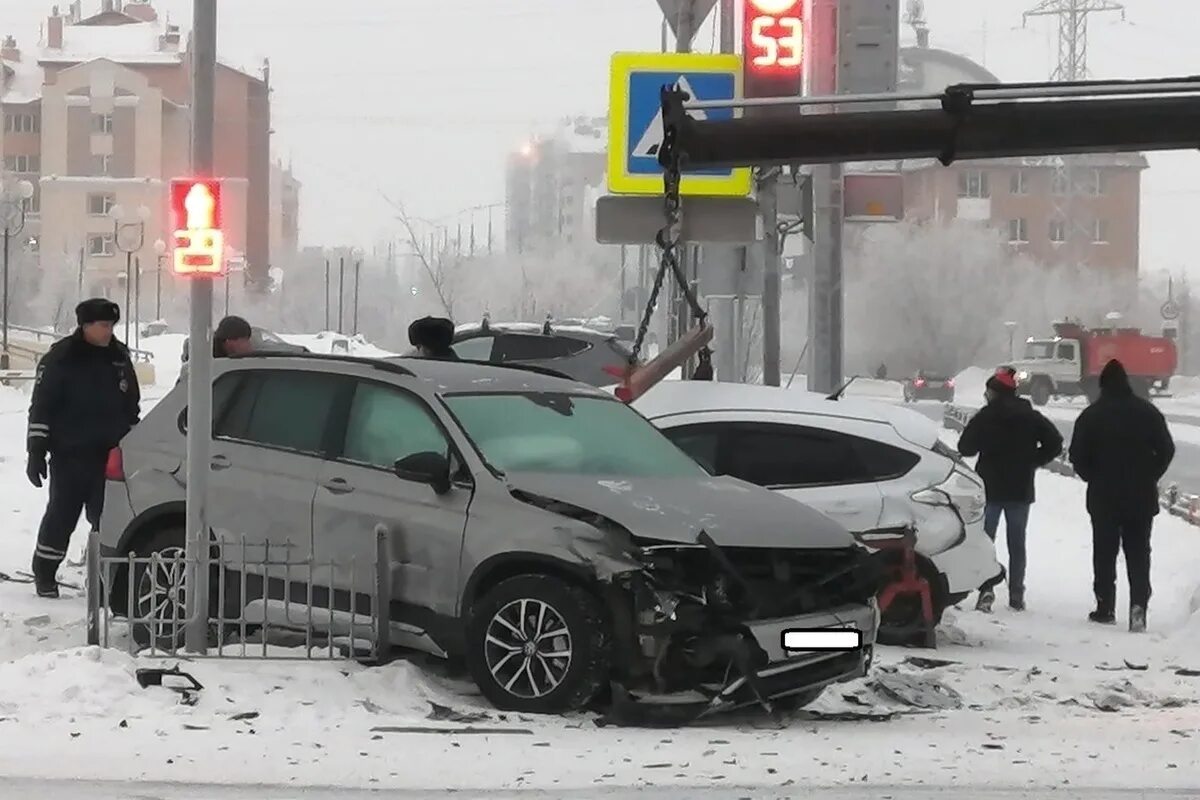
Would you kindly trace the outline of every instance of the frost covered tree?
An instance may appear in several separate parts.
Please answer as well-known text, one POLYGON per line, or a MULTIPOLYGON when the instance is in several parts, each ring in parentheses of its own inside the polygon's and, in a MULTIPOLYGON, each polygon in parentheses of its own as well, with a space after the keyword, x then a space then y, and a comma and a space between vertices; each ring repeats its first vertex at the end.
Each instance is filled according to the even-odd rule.
POLYGON ((1016 322, 1019 336, 1049 334, 1051 322, 1069 316, 1099 324, 1109 310, 1136 311, 1136 292, 1130 300, 1127 286, 1097 278, 1096 271, 1077 266, 1049 267, 1015 252, 994 228, 959 220, 948 224, 907 222, 869 227, 846 257, 846 362, 848 371, 872 371, 882 362, 893 376, 923 369, 953 374, 970 365, 992 365, 1008 359, 1008 321, 1016 322))

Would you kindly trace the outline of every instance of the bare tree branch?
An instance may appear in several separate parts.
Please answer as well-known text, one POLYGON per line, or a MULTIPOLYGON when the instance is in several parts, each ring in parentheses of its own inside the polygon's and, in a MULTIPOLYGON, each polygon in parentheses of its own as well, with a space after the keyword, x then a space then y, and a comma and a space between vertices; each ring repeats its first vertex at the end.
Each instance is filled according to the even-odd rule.
POLYGON ((402 203, 393 200, 380 190, 379 194, 395 211, 409 238, 409 242, 431 282, 442 306, 448 317, 454 318, 453 298, 447 296, 447 277, 442 267, 435 267, 431 262, 432 253, 427 256, 417 236, 411 220, 402 203))

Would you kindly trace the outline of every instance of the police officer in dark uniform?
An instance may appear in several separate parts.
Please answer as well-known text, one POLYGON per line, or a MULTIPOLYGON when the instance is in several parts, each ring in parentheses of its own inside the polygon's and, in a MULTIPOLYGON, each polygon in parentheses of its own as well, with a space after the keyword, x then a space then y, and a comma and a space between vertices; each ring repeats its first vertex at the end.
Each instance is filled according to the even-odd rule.
POLYGON ((140 390, 128 348, 115 338, 113 330, 120 316, 118 305, 104 298, 93 298, 80 303, 76 309, 78 327, 72 335, 56 342, 39 362, 29 415, 27 477, 38 489, 49 475, 49 501, 39 529, 32 567, 37 592, 40 597, 58 598, 57 570, 64 558, 82 509, 94 531, 98 529, 104 498, 107 455, 140 419, 140 390))

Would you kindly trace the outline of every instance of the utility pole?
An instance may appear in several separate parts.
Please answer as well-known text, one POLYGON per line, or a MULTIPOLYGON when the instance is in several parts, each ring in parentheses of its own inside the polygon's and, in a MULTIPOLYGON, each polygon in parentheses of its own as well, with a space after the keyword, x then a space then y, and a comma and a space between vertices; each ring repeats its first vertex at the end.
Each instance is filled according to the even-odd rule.
MULTIPOLYGON (((1056 17, 1058 22, 1057 48, 1058 52, 1057 62, 1050 81, 1069 82, 1086 80, 1088 76, 1088 31, 1089 17, 1093 14, 1119 11, 1124 21, 1125 10, 1123 5, 1109 0, 1043 0, 1023 14, 1023 26, 1034 17, 1056 17)), ((1076 156, 1056 158, 1052 195, 1056 222, 1060 223, 1067 250, 1081 266, 1087 262, 1094 233, 1076 213, 1079 177, 1081 172, 1082 160, 1076 156)))
MULTIPOLYGON (((895 93, 899 66, 899 4, 882 0, 813 0, 809 40, 810 90, 814 95, 895 93)), ((844 209, 842 164, 814 165, 815 256, 814 273, 810 293, 810 340, 812 344, 812 359, 808 377, 809 390, 829 394, 844 383, 844 303, 843 256, 844 209)), ((826 112, 836 112, 836 107, 826 107, 826 112)))
POLYGON ((340 334, 344 333, 344 294, 345 272, 345 257, 343 254, 339 261, 339 276, 338 299, 337 332, 340 334))
POLYGON ((764 230, 763 252, 764 256, 764 281, 762 297, 763 331, 763 358, 762 377, 764 385, 776 387, 781 386, 781 260, 782 256, 778 212, 780 169, 770 168, 760 173, 759 184, 759 201, 764 230))
MULTIPOLYGON (((209 525, 207 495, 211 455, 212 410, 212 337, 213 281, 212 277, 194 276, 191 281, 190 357, 188 387, 186 515, 187 521, 186 557, 186 650, 193 653, 207 653, 208 641, 209 525)), ((192 141, 191 163, 193 176, 214 177, 214 148, 217 0, 193 0, 192 113, 191 123, 192 141)))
MULTIPOLYGON (((696 20, 692 3, 688 0, 679 3, 678 19, 676 29, 676 53, 690 53, 698 21, 696 20)), ((683 336, 689 328, 690 310, 685 299, 685 289, 672 275, 671 280, 675 287, 671 306, 673 311, 673 324, 670 329, 668 345, 683 336)), ((685 242, 676 251, 681 273, 688 281, 692 278, 694 248, 685 242)), ((691 364, 684 364, 682 371, 684 380, 690 377, 691 364)))
POLYGON ((324 331, 330 330, 331 321, 330 317, 331 313, 330 298, 330 258, 325 258, 324 301, 325 310, 324 323, 324 331))
MULTIPOLYGON (((720 301, 718 319, 715 332, 716 342, 716 377, 727 382, 739 381, 740 375, 737 369, 738 342, 743 333, 737 326, 735 309, 742 289, 739 283, 733 296, 720 301)), ((735 52, 736 31, 735 27, 736 17, 735 12, 736 0, 719 0, 719 36, 720 52, 730 54, 735 52)), ((729 263, 716 266, 736 274, 745 261, 747 248, 739 247, 731 249, 710 248, 705 256, 730 253, 729 263)))

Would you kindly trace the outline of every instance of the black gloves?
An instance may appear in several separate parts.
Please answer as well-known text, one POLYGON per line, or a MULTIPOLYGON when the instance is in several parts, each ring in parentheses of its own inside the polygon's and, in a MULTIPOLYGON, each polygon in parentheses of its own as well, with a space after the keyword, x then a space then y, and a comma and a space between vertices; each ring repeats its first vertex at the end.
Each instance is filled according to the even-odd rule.
POLYGON ((48 473, 46 454, 42 451, 31 451, 28 455, 27 468, 26 473, 29 480, 35 488, 41 488, 48 473))

